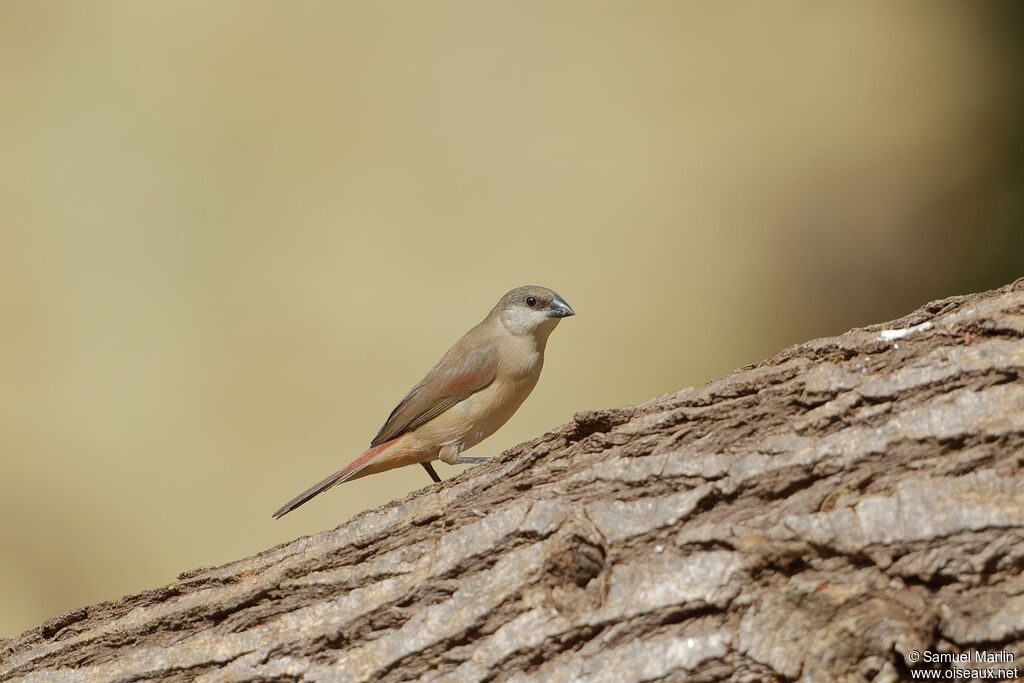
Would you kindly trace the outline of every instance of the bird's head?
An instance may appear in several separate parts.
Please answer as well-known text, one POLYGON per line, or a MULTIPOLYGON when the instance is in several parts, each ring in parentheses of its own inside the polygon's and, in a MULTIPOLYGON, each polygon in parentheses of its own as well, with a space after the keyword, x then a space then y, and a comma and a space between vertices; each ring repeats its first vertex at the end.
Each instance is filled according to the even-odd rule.
POLYGON ((495 307, 493 311, 508 331, 517 335, 538 335, 546 338, 562 318, 575 315, 574 311, 562 297, 552 290, 541 286, 522 286, 514 289, 505 294, 495 307))

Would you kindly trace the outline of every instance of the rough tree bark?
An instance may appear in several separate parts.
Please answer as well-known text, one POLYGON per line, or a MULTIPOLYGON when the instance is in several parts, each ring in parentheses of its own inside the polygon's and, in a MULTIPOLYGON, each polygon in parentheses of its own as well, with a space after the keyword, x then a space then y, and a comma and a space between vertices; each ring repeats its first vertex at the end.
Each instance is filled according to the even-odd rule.
POLYGON ((635 407, 577 414, 572 422, 458 477, 361 515, 341 526, 221 567, 192 570, 168 586, 67 613, 0 645, 0 678, 33 680, 378 680, 653 681, 657 680, 812 681, 888 681, 909 679, 914 651, 1001 651, 1024 655, 1024 280, 997 291, 934 302, 897 321, 803 344, 698 389, 689 388, 635 407))

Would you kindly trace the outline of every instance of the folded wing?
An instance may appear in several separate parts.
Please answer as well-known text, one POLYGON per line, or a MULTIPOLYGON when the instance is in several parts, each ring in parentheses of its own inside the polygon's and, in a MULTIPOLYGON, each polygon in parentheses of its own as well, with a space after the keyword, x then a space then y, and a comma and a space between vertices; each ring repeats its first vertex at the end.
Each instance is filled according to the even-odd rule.
POLYGON ((469 396, 491 384, 495 379, 498 363, 498 352, 493 342, 474 343, 468 351, 463 344, 456 344, 404 398, 396 407, 371 443, 373 447, 389 441, 417 428, 469 396))

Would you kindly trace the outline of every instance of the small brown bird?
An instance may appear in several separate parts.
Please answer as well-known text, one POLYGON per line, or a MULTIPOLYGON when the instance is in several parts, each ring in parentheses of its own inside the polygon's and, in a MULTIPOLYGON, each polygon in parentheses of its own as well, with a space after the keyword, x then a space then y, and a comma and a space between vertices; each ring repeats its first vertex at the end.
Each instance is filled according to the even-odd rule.
POLYGON ((430 463, 437 458, 448 464, 479 464, 487 459, 463 457, 461 453, 494 433, 512 416, 534 388, 541 373, 547 339, 562 318, 574 315, 573 309, 554 291, 540 286, 523 286, 506 293, 485 318, 456 342, 418 384, 399 403, 371 443, 371 447, 347 466, 290 500, 273 514, 276 519, 293 510, 334 485, 371 474, 420 462, 435 481, 440 481, 430 463))

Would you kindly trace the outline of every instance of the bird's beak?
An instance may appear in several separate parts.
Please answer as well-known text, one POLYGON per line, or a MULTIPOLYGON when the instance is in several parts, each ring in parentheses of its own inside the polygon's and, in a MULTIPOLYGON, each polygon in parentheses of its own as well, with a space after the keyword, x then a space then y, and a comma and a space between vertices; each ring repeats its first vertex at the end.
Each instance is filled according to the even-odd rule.
POLYGON ((568 303, 558 295, 555 295, 548 307, 546 314, 547 317, 558 318, 562 318, 575 315, 574 311, 568 303))

